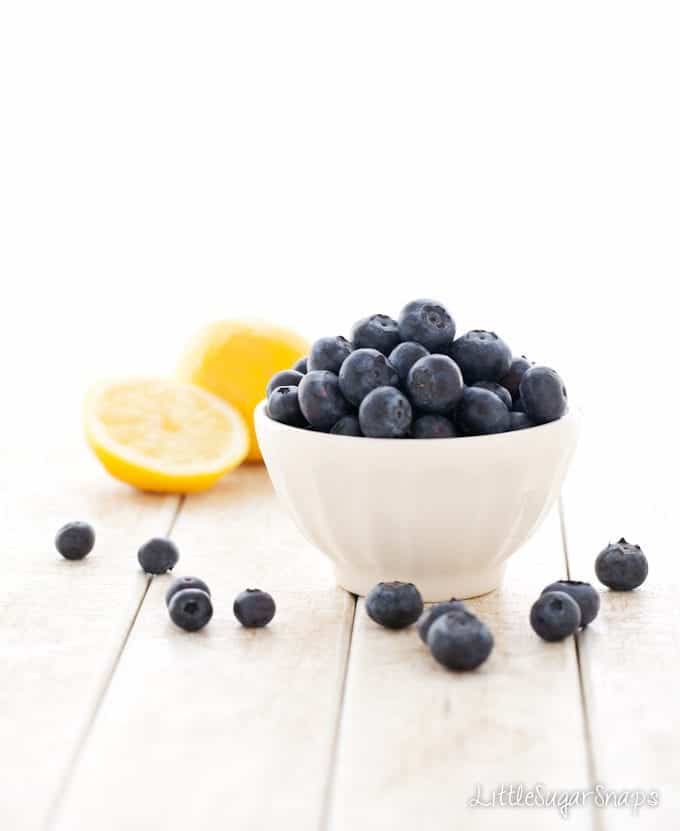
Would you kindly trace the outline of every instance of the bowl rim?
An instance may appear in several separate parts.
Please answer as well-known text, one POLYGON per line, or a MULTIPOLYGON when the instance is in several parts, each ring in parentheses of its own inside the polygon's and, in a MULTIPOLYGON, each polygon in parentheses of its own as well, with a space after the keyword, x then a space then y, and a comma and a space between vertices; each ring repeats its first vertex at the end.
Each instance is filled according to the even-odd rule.
POLYGON ((420 445, 436 442, 439 448, 445 442, 449 447, 453 442, 459 446, 463 441, 467 447, 474 443, 510 442, 526 440, 527 436, 540 434, 545 436, 551 432, 558 433, 567 425, 571 424, 578 428, 582 420, 582 412, 576 405, 571 405, 562 417, 554 421, 520 430, 474 436, 460 436, 430 440, 408 437, 403 439, 349 436, 333 434, 322 431, 310 430, 285 424, 270 418, 266 412, 267 399, 263 398, 253 410, 255 423, 266 423, 269 429, 283 433, 293 432, 301 437, 306 435, 308 441, 349 442, 361 437, 364 448, 367 441, 375 445, 395 445, 411 447, 416 443, 420 445))

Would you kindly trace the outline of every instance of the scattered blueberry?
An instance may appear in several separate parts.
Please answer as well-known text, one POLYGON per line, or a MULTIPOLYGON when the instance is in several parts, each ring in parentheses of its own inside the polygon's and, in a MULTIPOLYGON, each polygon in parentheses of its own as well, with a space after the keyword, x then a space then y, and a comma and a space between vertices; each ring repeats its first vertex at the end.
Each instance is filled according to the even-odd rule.
POLYGON ((411 583, 395 581, 378 583, 366 596, 365 605, 368 616, 377 623, 387 628, 394 629, 404 628, 416 622, 422 613, 423 609, 423 602, 419 590, 411 583))
POLYGON ((399 327, 396 321, 386 315, 376 314, 358 321, 352 328, 351 340, 354 349, 367 348, 375 349, 388 356, 400 341, 399 327))
POLYGON ((266 396, 269 397, 275 388, 285 386, 298 386, 303 376, 303 374, 294 370, 284 370, 275 374, 270 380, 266 388, 266 396))
POLYGON ((174 579, 167 591, 165 597, 166 606, 168 606, 173 596, 180 591, 187 589, 196 589, 204 592, 209 595, 211 594, 210 590, 206 583, 199 578, 190 576, 185 576, 174 579))
POLYGON ((630 591, 640 586, 648 576, 648 564, 647 559, 639 545, 633 545, 622 538, 616 543, 610 543, 598 556, 595 563, 595 571, 598 579, 607 587, 616 591, 630 591))
POLYGON ((522 412, 510 411, 510 423, 509 430, 512 431, 524 429, 534 426, 526 413, 522 412))
POLYGON ((477 388, 487 389, 489 391, 497 395, 503 402, 509 410, 512 408, 513 401, 511 395, 505 387, 498 383, 486 381, 475 382, 473 386, 477 388))
POLYGON ((357 416, 351 414, 342 417, 330 430, 330 434, 349 436, 362 436, 359 420, 357 416))
POLYGON ((517 412, 526 414, 525 408, 521 398, 518 398, 513 401, 512 412, 517 412))
POLYGON ((338 376, 328 371, 310 371, 303 378, 298 387, 298 398, 301 411, 307 421, 312 427, 327 431, 341 418, 350 412, 351 408, 341 391, 338 376))
POLYGON ((179 627, 187 631, 197 631, 204 627, 212 618, 213 612, 211 597, 207 592, 196 588, 185 588, 175 593, 171 598, 168 606, 168 610, 171 620, 179 627))
POLYGON ((402 341, 416 341, 432 352, 439 352, 448 351, 455 337, 455 323, 443 305, 429 299, 421 299, 410 302, 406 305, 399 315, 399 332, 402 341))
POLYGON ((74 521, 63 526, 57 533, 55 539, 55 545, 59 553, 65 558, 71 560, 77 560, 82 559, 90 553, 94 546, 95 542, 95 532, 91 525, 87 523, 79 521, 74 521))
POLYGON ((592 622, 597 616, 600 605, 600 597, 598 592, 590 583, 586 582, 571 580, 560 580, 551 584, 543 589, 542 594, 549 592, 563 592, 567 594, 576 602, 579 607, 581 616, 581 626, 585 626, 592 622))
POLYGON ((466 387, 456 413, 457 426, 463 435, 482 435, 505 432, 510 429, 510 413, 505 405, 498 396, 488 390, 475 387, 466 387))
POLYGON ((431 626, 441 616, 451 611, 465 608, 463 602, 452 598, 448 601, 439 603, 424 610, 417 623, 417 631, 422 641, 427 644, 427 637, 431 626))
POLYGON ((406 386, 409 396, 415 407, 424 412, 429 413, 444 414, 451 413, 460 400, 463 393, 463 379, 460 370, 454 361, 446 355, 434 354, 419 359, 411 368, 408 375, 406 386))
POLYGON ((433 414, 428 414, 417 417, 413 422, 411 430, 411 436, 416 439, 451 438, 457 435, 453 422, 445 416, 433 414))
POLYGON ((581 612, 578 604, 570 595, 563 591, 546 591, 536 601, 531 608, 530 617, 530 623, 535 632, 543 639, 547 641, 559 641, 573 634, 581 624, 581 612))
POLYGON ((431 625, 427 637, 427 642, 434 658, 448 669, 465 671, 474 669, 480 665, 489 657, 494 645, 493 637, 488 627, 474 615, 463 607, 449 611, 442 615, 431 625))
POLYGON ((236 618, 244 627, 253 628, 260 628, 266 626, 274 617, 276 610, 275 602, 271 595, 259 589, 247 589, 235 597, 233 611, 236 618))
POLYGON ((378 350, 366 348, 356 350, 346 359, 341 368, 339 378, 340 388, 345 398, 355 406, 359 406, 368 393, 381 386, 397 386, 399 379, 396 369, 391 365, 386 357, 378 350))
POLYGON ((170 539, 164 538, 152 538, 138 549, 138 560, 142 568, 146 573, 155 574, 162 574, 173 569, 179 559, 179 552, 177 547, 170 539))
POLYGON ((343 362, 352 350, 351 344, 342 336, 335 337, 323 337, 317 340, 312 344, 307 362, 308 367, 308 371, 325 370, 338 374, 338 373, 343 362))
POLYGON ((513 400, 517 398, 519 394, 519 385, 524 374, 533 364, 523 355, 518 358, 514 358, 507 373, 501 377, 499 383, 508 390, 513 400))
POLYGON ((412 420, 412 408, 407 398, 394 386, 379 387, 368 394, 363 400, 359 409, 359 421, 361 430, 365 436, 377 438, 398 438, 408 435, 412 420))
POLYGON ((294 364, 293 369, 294 370, 304 375, 308 372, 308 358, 309 357, 305 356, 301 358, 294 364))
POLYGON ((542 366, 532 366, 524 374, 520 383, 520 396, 527 414, 535 424, 543 424, 559 419, 565 412, 567 408, 567 392, 563 381, 555 370, 542 366))
POLYGON ((459 366, 466 383, 471 385, 479 381, 497 381, 508 372, 512 363, 512 354, 506 343, 493 332, 482 330, 472 330, 453 342, 450 353, 452 358, 459 366))
POLYGON ((426 348, 420 344, 413 341, 406 341, 398 345, 390 354, 388 359, 390 364, 395 368, 398 374, 400 383, 404 385, 407 379, 409 370, 417 360, 430 354, 426 348))
POLYGON ((299 427, 304 426, 307 422, 301 410, 299 400, 299 391, 297 386, 278 386, 270 394, 267 404, 267 412, 272 419, 291 426, 299 427))

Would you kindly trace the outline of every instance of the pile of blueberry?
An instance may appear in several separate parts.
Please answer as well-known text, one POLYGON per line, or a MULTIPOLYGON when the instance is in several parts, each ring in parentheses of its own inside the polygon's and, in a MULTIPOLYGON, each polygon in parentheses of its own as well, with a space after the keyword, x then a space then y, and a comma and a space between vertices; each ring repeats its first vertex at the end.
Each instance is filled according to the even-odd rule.
MULTIPOLYGON (((199 631, 212 619, 213 611, 211 590, 201 578, 186 576, 175 579, 166 592, 165 601, 171 620, 179 627, 187 631, 199 631)), ((235 597, 233 608, 234 615, 243 626, 249 628, 261 628, 270 623, 276 613, 276 605, 270 594, 258 589, 247 589, 235 597)), ((95 532, 90 524, 83 522, 71 522, 61 528, 56 534, 55 545, 62 557, 71 560, 81 560, 92 551, 95 541, 95 532)), ((140 547, 137 554, 138 562, 146 574, 160 575, 172 570, 179 560, 179 550, 172 540, 165 538, 153 538, 140 547)))
POLYGON ((377 313, 354 324, 350 341, 341 336, 320 338, 312 344, 309 356, 300 360, 292 369, 275 373, 267 386, 267 413, 273 419, 287 425, 343 435, 388 438, 441 438, 508 432, 558 420, 567 410, 567 393, 563 381, 552 368, 532 365, 525 356, 515 358, 507 344, 493 332, 475 329, 457 338, 454 320, 444 306, 434 300, 422 299, 407 303, 397 320, 377 313))

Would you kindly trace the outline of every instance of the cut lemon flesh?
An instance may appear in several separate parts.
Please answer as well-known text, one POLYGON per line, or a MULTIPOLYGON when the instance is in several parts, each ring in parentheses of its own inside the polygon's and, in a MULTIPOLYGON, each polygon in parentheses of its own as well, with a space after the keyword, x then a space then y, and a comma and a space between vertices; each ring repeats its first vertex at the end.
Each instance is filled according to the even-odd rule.
POLYGON ((85 405, 85 431, 89 444, 105 468, 116 478, 143 490, 166 492, 193 492, 206 489, 243 461, 248 452, 249 438, 247 425, 236 409, 210 393, 193 385, 159 378, 137 378, 108 382, 96 386, 88 394, 85 405))

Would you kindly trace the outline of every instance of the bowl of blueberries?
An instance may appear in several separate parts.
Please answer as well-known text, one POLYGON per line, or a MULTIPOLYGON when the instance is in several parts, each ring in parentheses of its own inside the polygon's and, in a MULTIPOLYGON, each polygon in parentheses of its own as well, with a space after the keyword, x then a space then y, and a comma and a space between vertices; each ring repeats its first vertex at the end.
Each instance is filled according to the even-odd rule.
POLYGON ((473 597, 499 587, 508 558, 529 538, 555 502, 578 440, 580 421, 578 412, 568 404, 566 386, 555 370, 514 355, 507 343, 492 331, 474 330, 457 336, 454 320, 442 303, 424 298, 407 303, 396 320, 380 313, 360 320, 352 327, 350 339, 340 336, 321 337, 313 343, 308 356, 270 379, 264 400, 255 410, 255 424, 260 447, 275 490, 307 539, 332 560, 340 586, 364 596, 380 581, 398 580, 417 584, 425 601, 473 597))

